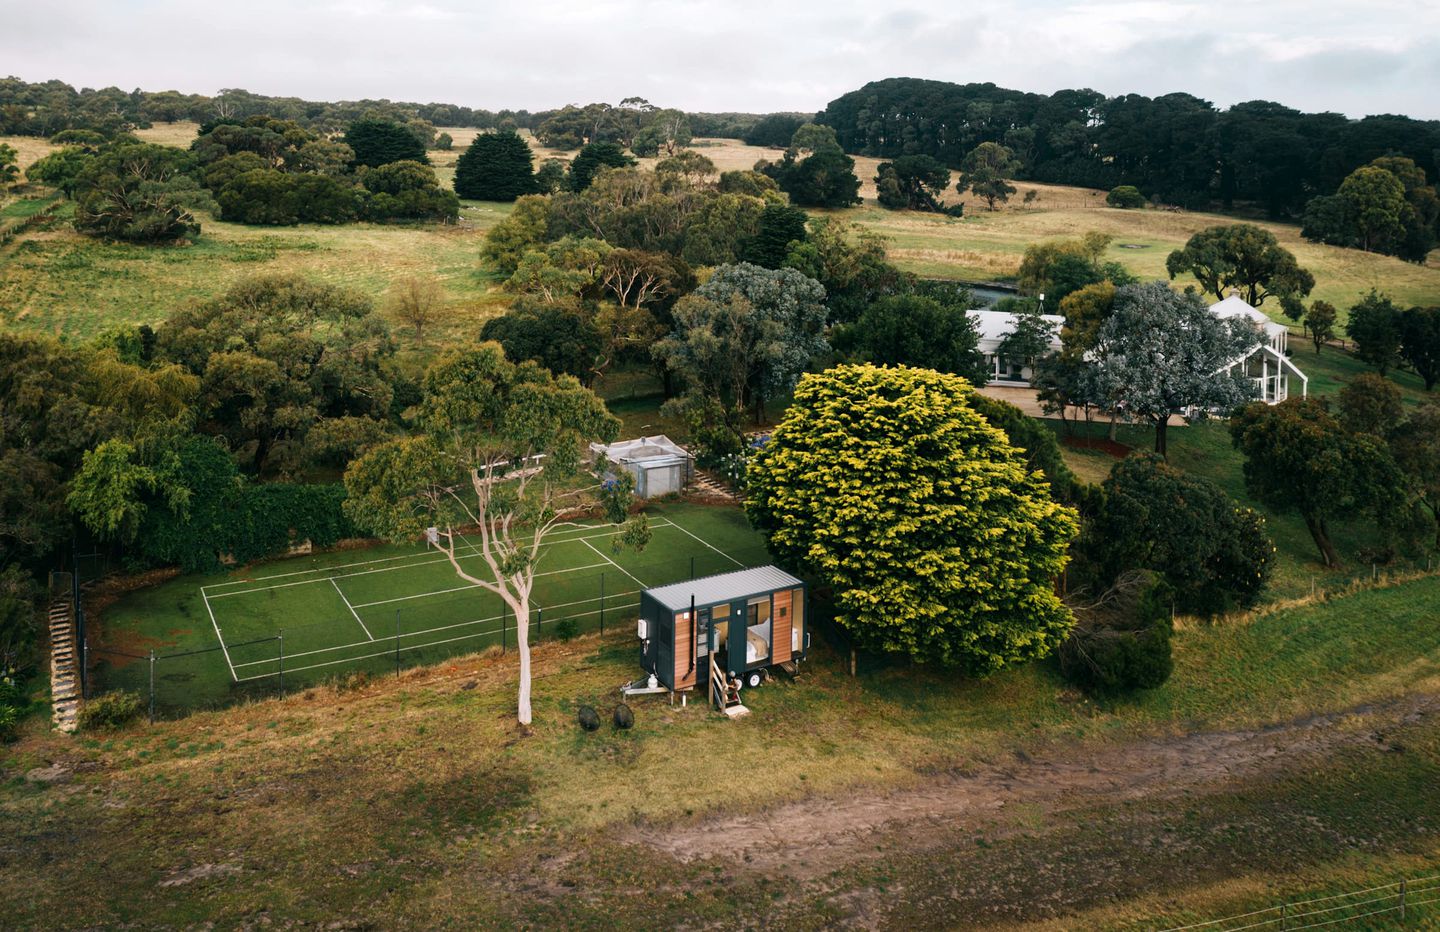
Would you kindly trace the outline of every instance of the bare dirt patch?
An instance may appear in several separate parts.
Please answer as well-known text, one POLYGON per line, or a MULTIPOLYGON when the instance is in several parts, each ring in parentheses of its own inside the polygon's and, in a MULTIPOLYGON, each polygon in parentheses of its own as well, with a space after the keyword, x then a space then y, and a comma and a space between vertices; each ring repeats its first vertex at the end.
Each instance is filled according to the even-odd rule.
POLYGON ((1062 439, 1063 445, 1076 449, 1095 450, 1106 454, 1118 460, 1126 458, 1133 450, 1130 446, 1105 438, 1074 436, 1067 436, 1062 439))
POLYGON ((1440 713, 1440 697, 1417 696, 1376 709, 1366 707, 1311 717, 1261 729, 1201 733, 1116 747, 1089 748, 1070 754, 1059 748, 1043 758, 1017 752, 1014 761, 988 764, 970 771, 940 775, 914 787, 890 792, 862 792, 848 797, 812 798, 764 811, 717 820, 637 829, 632 839, 686 862, 721 853, 765 874, 780 873, 804 881, 816 880, 852 863, 884 856, 898 845, 909 851, 963 831, 992 830, 997 820, 1018 818, 1033 824, 1051 814, 1103 804, 1174 796, 1292 769, 1307 759, 1356 745, 1396 752, 1404 750, 1387 736, 1389 729, 1412 725, 1440 713))

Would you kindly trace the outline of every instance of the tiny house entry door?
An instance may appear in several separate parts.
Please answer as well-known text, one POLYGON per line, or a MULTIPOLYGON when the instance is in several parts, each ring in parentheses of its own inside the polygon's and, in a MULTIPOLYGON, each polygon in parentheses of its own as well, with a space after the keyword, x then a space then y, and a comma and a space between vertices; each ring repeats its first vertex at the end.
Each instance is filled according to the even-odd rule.
POLYGON ((709 652, 714 654, 716 663, 727 673, 733 674, 738 670, 735 659, 731 657, 729 637, 730 627, 731 605, 721 604, 706 610, 705 614, 709 616, 709 652))
POLYGON ((711 611, 707 609, 700 609, 697 613, 696 646, 696 657, 703 661, 710 654, 711 632, 711 611))

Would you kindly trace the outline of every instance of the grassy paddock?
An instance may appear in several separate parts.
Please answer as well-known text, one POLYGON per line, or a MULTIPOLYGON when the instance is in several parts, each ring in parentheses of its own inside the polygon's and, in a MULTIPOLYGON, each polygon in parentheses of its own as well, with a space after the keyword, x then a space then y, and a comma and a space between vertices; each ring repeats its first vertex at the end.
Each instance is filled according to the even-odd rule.
POLYGON ((242 278, 259 274, 297 274, 361 290, 381 303, 393 282, 410 275, 437 278, 445 288, 446 304, 429 338, 443 339, 471 337, 480 324, 506 302, 479 266, 478 252, 483 233, 505 211, 488 206, 465 211, 469 222, 455 227, 358 224, 339 227, 308 225, 283 228, 250 227, 215 221, 206 222, 201 237, 189 246, 159 247, 97 242, 59 224, 45 232, 27 235, 11 247, 0 271, 0 319, 8 326, 85 339, 116 324, 159 323, 186 302, 214 297, 242 278))
POLYGON ((661 699, 636 700, 636 729, 587 735, 573 725, 581 701, 608 708, 618 684, 638 672, 629 636, 542 644, 537 652, 535 736, 517 741, 513 729, 513 658, 469 659, 406 675, 395 688, 355 684, 70 742, 38 730, 0 753, 0 820, 8 826, 10 884, 0 891, 0 905, 19 925, 172 924, 237 921, 260 912, 300 922, 341 917, 382 925, 648 923, 656 916, 697 924, 771 919, 812 926, 847 916, 872 897, 899 923, 974 909, 976 920, 1016 922, 1095 911, 1096 924, 1117 927, 1157 914, 1222 915, 1253 901, 1415 867, 1437 852, 1428 834, 1440 748, 1433 723, 1403 735, 1404 754, 1353 754, 1201 798, 1158 797, 1044 813, 1022 807, 997 813, 995 830, 919 855, 898 844, 882 861, 843 870, 811 888, 767 881, 720 857, 686 865, 616 841, 630 828, 762 809, 782 801, 913 787, 974 767, 1213 728, 1247 728, 1440 688, 1440 577, 1249 618, 1248 623, 1183 629, 1176 635, 1176 673, 1167 685, 1133 700, 1095 703, 1066 688, 1043 663, 975 682, 937 671, 868 664, 852 679, 842 658, 819 646, 801 681, 772 683, 747 695, 752 716, 730 724, 697 705, 672 709, 661 699), (55 759, 83 766, 75 792, 26 783, 17 774, 55 759), (700 779, 696 761, 722 764, 734 780, 700 779), (948 882, 956 878, 1013 878, 1002 883, 948 882))
MULTIPOLYGON (((508 213, 509 205, 463 202, 460 227, 351 225, 339 227, 262 228, 208 221, 197 244, 181 248, 116 247, 80 237, 61 227, 23 237, 0 272, 0 316, 8 325, 87 337, 112 322, 159 321, 186 299, 208 296, 242 275, 268 271, 301 273, 350 283, 373 295, 382 296, 396 279, 409 275, 434 276, 446 285, 450 303, 436 336, 468 334, 469 324, 498 312, 508 301, 478 264, 480 236, 508 213)), ((1200 228, 1235 220, 1216 214, 1117 210, 1104 207, 1102 191, 1018 182, 1019 193, 998 211, 986 211, 970 196, 966 219, 880 209, 873 204, 876 159, 858 158, 866 205, 834 213, 891 237, 891 258, 901 267, 925 276, 987 280, 1011 278, 1028 243, 1101 231, 1116 237, 1107 255, 1144 278, 1165 278, 1164 257, 1200 228), (1022 197, 1032 190, 1037 197, 1027 206, 1022 197)), ((1440 301, 1440 266, 1419 266, 1387 257, 1303 242, 1294 225, 1264 223, 1318 278, 1314 297, 1331 301, 1343 311, 1374 286, 1405 305, 1440 301)), ((781 151, 747 146, 735 140, 700 139, 695 147, 724 170, 750 168, 758 158, 778 158, 781 151)), ((452 182, 455 161, 478 131, 451 127, 454 149, 429 153, 442 182, 452 182)), ((159 124, 139 135, 159 143, 185 147, 194 136, 195 124, 159 124)), ((52 149, 47 142, 13 136, 25 165, 52 149)), ((575 153, 542 148, 531 139, 537 158, 572 158, 575 153)))

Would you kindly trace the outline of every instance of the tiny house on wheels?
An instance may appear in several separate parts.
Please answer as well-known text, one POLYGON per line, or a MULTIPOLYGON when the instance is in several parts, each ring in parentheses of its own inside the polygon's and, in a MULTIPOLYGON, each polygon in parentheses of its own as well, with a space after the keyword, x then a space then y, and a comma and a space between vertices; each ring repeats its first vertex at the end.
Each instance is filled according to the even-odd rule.
POLYGON ((643 590, 638 623, 642 666, 671 692, 703 687, 717 707, 726 710, 739 705, 738 688, 759 686, 773 666, 783 666, 791 670, 805 655, 810 640, 806 622, 806 590, 804 582, 774 566, 761 566, 643 590))

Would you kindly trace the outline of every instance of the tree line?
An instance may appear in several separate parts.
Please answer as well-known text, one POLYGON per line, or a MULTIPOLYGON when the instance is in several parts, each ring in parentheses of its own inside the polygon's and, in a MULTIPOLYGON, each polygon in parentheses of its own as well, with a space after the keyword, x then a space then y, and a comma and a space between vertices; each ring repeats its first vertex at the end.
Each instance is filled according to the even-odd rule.
POLYGON ((289 121, 254 116, 239 123, 219 122, 205 125, 189 151, 144 142, 128 132, 108 136, 92 130, 65 130, 51 138, 62 147, 28 167, 26 177, 58 189, 76 201, 75 226, 82 233, 132 242, 161 243, 193 238, 201 231, 195 211, 206 211, 228 221, 264 225, 288 225, 303 222, 336 224, 356 221, 455 221, 460 203, 454 192, 441 188, 427 157, 425 144, 409 125, 380 120, 360 120, 348 126, 343 136, 331 138, 289 121))
MULTIPOLYGON (((473 127, 481 130, 535 129, 558 116, 560 127, 577 111, 588 114, 611 106, 607 104, 574 105, 539 111, 503 108, 495 111, 447 103, 425 103, 369 99, 329 102, 256 94, 240 88, 228 88, 211 95, 163 91, 77 88, 57 79, 31 83, 11 75, 0 79, 0 134, 48 137, 67 129, 84 129, 110 133, 146 128, 155 123, 190 120, 201 124, 214 121, 242 122, 252 117, 266 117, 293 122, 320 133, 336 133, 360 119, 378 119, 401 123, 422 122, 431 126, 473 127)), ((767 117, 763 114, 732 112, 692 112, 684 115, 695 135, 738 139, 749 136, 767 117)), ((804 115, 784 114, 785 119, 797 119, 777 142, 755 141, 756 145, 785 145, 794 129, 809 118, 804 115)), ((631 108, 624 102, 615 110, 631 108)), ((614 138, 604 134, 594 140, 614 138)))
POLYGON ((12 76, 0 79, 0 134, 48 137, 66 129, 83 129, 112 133, 148 127, 153 123, 189 120, 200 124, 219 120, 241 122, 256 115, 291 121, 321 133, 333 133, 360 119, 382 119, 405 124, 416 119, 434 126, 462 126, 490 129, 505 125, 530 127, 534 117, 526 110, 487 111, 453 104, 397 102, 383 99, 333 102, 309 101, 300 98, 259 95, 239 88, 224 89, 213 95, 181 93, 177 91, 124 91, 116 87, 78 89, 58 79, 29 83, 12 76))
POLYGON ((1150 98, 1136 93, 1111 97, 1089 89, 1066 89, 1048 95, 1005 89, 990 83, 961 84, 896 77, 867 84, 830 102, 816 120, 832 127, 846 152, 891 159, 909 155, 928 155, 952 167, 983 142, 1005 145, 1015 155, 1022 178, 1109 190, 1119 185, 1133 185, 1146 195, 1187 207, 1251 202, 1262 206, 1273 216, 1299 216, 1309 199, 1334 192, 1354 169, 1384 155, 1405 155, 1434 179, 1440 142, 1440 122, 1384 114, 1354 120, 1337 113, 1306 113, 1269 101, 1248 101, 1223 110, 1195 96, 1179 93, 1150 98))

